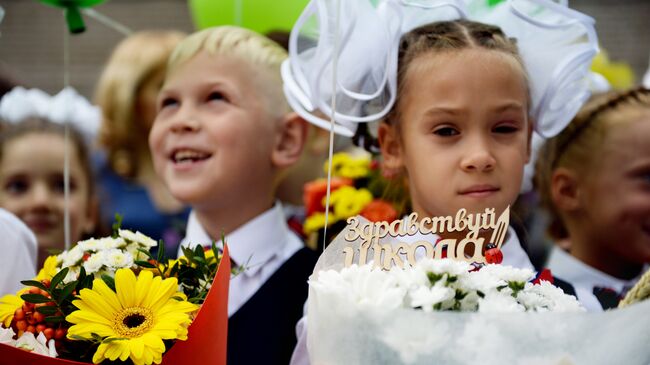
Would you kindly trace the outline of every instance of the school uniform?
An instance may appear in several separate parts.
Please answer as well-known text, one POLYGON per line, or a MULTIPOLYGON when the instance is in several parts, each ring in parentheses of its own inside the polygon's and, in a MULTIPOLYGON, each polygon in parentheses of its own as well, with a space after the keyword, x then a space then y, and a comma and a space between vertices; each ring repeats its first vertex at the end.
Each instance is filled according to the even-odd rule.
POLYGON ((548 259, 547 266, 553 274, 568 282, 573 287, 576 297, 585 308, 589 311, 594 311, 598 312, 617 307, 619 301, 624 297, 625 293, 635 285, 643 274, 648 268, 647 264, 638 277, 628 280, 624 280, 616 278, 594 268, 584 263, 558 247, 554 247, 548 259))
MULTIPOLYGON (((502 264, 519 268, 524 268, 534 270, 534 267, 529 258, 526 252, 523 248, 513 228, 509 226, 505 241, 502 245, 501 250, 503 254, 503 260, 502 264)), ((298 339, 298 343, 291 359, 291 365, 309 365, 310 363, 307 348, 307 317, 303 316, 296 326, 296 332, 298 339)), ((430 242, 436 242, 438 236, 433 234, 425 235, 418 232, 414 235, 410 236, 399 237, 399 242, 412 243, 423 240, 430 242)))
POLYGON ((32 280, 36 275, 37 247, 37 241, 34 235, 28 227, 19 219, 14 215, 5 210, 0 207, 0 249, 0 297, 6 294, 13 294, 17 291, 23 288, 20 280, 32 280))
MULTIPOLYGON (((244 265, 247 269, 230 280, 228 304, 228 349, 227 360, 228 365, 249 364, 287 364, 296 343, 294 328, 301 316, 308 291, 307 280, 318 258, 318 254, 305 247, 303 243, 288 227, 281 204, 277 203, 274 207, 249 221, 225 237, 228 244, 230 256, 235 265, 244 265)), ((200 244, 206 246, 213 242, 192 211, 188 220, 187 235, 180 244, 186 247, 193 247, 200 244)), ((216 246, 223 247, 219 239, 216 246)))

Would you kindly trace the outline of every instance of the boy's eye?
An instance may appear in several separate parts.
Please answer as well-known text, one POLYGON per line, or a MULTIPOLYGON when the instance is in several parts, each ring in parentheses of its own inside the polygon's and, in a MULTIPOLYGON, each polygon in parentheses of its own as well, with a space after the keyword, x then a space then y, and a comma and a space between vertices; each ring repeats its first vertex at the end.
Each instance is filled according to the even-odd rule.
POLYGON ((226 99, 223 93, 216 91, 214 91, 209 94, 207 98, 208 101, 219 101, 226 100, 226 99))
POLYGON ((16 178, 9 181, 5 184, 4 189, 8 194, 14 195, 18 195, 26 193, 29 189, 29 183, 26 179, 22 178, 16 178))
POLYGON ((175 98, 167 97, 162 100, 160 105, 161 109, 170 106, 175 105, 178 103, 176 99, 175 98))
POLYGON ((444 126, 442 127, 437 128, 432 132, 436 135, 443 137, 449 137, 454 136, 460 134, 460 133, 456 128, 448 126, 444 126))

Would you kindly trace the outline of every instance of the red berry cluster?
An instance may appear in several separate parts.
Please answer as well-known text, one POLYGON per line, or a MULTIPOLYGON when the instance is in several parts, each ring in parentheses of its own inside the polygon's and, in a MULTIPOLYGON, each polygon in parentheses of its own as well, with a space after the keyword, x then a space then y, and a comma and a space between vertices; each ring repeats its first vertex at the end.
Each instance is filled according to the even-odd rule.
MULTIPOLYGON (((23 306, 15 310, 11 326, 19 338, 25 332, 31 332, 36 336, 42 332, 47 340, 54 339, 58 342, 64 339, 67 333, 67 329, 59 323, 47 322, 45 320, 46 315, 37 311, 36 308, 47 306, 56 306, 54 302, 39 303, 35 304, 24 301, 23 306)), ((32 286, 27 292, 29 294, 39 294, 51 298, 48 292, 32 286)), ((50 283, 48 279, 41 282, 49 288, 50 283)), ((62 315, 59 311, 56 315, 62 315)))

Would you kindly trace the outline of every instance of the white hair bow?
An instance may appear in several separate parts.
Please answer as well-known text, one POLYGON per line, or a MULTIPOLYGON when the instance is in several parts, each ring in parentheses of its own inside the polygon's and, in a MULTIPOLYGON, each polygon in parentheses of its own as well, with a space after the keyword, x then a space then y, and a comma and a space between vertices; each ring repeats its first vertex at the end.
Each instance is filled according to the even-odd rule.
POLYGON ((0 100, 0 118, 9 123, 16 124, 21 122, 30 117, 44 118, 54 123, 63 124, 68 123, 85 137, 88 142, 93 141, 97 134, 101 121, 101 112, 99 107, 91 105, 88 100, 79 94, 72 87, 66 87, 53 97, 39 89, 26 89, 20 86, 14 88, 0 100))
POLYGON ((340 1, 340 10, 335 5, 337 0, 311 0, 291 31, 289 57, 282 66, 285 94, 291 107, 307 120, 318 126, 329 129, 331 117, 335 120, 334 131, 340 134, 350 136, 354 134, 358 123, 380 120, 390 111, 396 99, 397 50, 401 36, 412 29, 431 22, 466 18, 500 27, 508 37, 515 38, 529 78, 532 102, 531 115, 535 119, 537 133, 545 137, 550 137, 560 132, 570 121, 589 96, 589 68, 593 57, 598 51, 597 39, 592 18, 549 0, 509 0, 487 11, 476 11, 475 6, 460 0, 352 0, 340 1), (337 110, 332 111, 333 100, 337 110), (335 68, 333 63, 334 59, 338 60, 335 68))

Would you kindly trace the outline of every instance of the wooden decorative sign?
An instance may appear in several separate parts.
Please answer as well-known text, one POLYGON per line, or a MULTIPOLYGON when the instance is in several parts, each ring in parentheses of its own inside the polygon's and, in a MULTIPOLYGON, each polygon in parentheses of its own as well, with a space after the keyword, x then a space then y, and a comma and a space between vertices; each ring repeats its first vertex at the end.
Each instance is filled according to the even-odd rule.
POLYGON ((484 252, 485 239, 479 236, 480 230, 492 230, 491 240, 487 243, 492 247, 500 249, 505 239, 509 224, 509 206, 496 218, 495 208, 488 208, 482 213, 471 214, 465 209, 460 209, 455 216, 433 217, 419 218, 416 212, 403 219, 390 222, 371 222, 363 220, 358 217, 352 217, 347 220, 348 225, 344 235, 345 242, 362 242, 356 247, 352 245, 342 248, 345 255, 344 263, 346 267, 352 265, 357 254, 358 264, 362 265, 372 261, 376 267, 387 269, 393 266, 404 267, 405 262, 414 265, 418 257, 417 251, 424 253, 423 257, 436 258, 448 258, 483 264, 486 263, 484 252), (466 237, 460 240, 446 238, 433 243, 424 239, 412 243, 400 242, 392 242, 400 237, 420 235, 424 238, 437 236, 449 232, 467 232, 466 237), (392 238, 391 242, 385 244, 386 238, 392 238))

